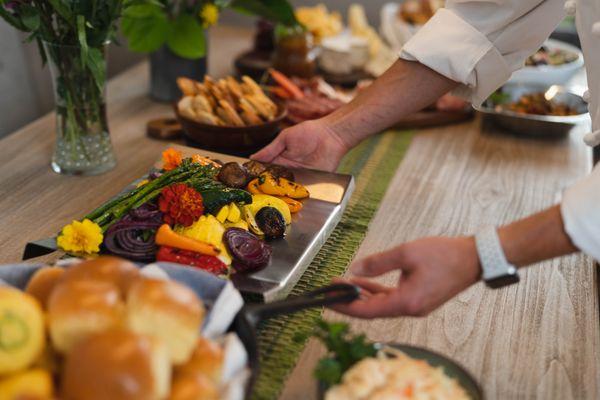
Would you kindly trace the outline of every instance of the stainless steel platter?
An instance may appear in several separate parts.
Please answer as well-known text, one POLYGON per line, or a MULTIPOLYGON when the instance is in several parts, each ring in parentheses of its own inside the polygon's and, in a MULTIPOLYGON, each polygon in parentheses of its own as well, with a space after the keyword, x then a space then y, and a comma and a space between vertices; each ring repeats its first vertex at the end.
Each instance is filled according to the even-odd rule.
MULTIPOLYGON (((305 169, 293 169, 297 181, 307 187, 311 195, 309 199, 303 201, 304 207, 299 213, 293 215, 293 221, 287 232, 285 238, 271 242, 273 249, 271 263, 262 270, 251 273, 232 274, 232 281, 240 291, 267 302, 285 298, 300 278, 340 220, 349 199, 354 189, 354 180, 352 176, 305 169)), ((40 256, 57 250, 55 239, 51 238, 28 243, 24 253, 24 259, 40 256)), ((177 145, 171 145, 167 147, 177 148, 186 156, 201 154, 226 162, 235 161, 243 163, 248 159, 177 145)), ((157 162, 156 167, 160 167, 161 162, 157 162)))
POLYGON ((487 100, 480 106, 474 106, 475 109, 483 114, 485 118, 503 128, 519 134, 544 137, 559 137, 567 135, 573 127, 589 120, 589 116, 587 104, 576 89, 555 85, 549 87, 543 84, 525 83, 510 83, 502 87, 502 92, 508 95, 507 101, 517 101, 522 95, 543 92, 547 99, 552 99, 560 103, 564 103, 576 110, 579 114, 571 116, 554 116, 527 114, 523 114, 510 111, 499 111, 495 109, 496 105, 491 98, 487 100))

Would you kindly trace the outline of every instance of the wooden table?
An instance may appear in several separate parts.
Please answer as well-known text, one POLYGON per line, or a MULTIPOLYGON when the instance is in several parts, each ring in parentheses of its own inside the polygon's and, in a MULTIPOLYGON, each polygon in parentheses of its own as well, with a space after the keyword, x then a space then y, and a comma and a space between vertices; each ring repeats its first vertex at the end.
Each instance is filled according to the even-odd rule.
MULTIPOLYGON (((596 271, 591 259, 581 254, 542 263, 523 272, 521 284, 495 291, 488 290, 481 284, 474 286, 426 318, 404 318, 372 321, 350 320, 353 330, 364 332, 373 340, 411 343, 436 350, 459 361, 479 379, 489 399, 530 398, 567 400, 600 398, 599 322, 596 271)), ((478 120, 469 123, 419 132, 393 180, 358 254, 363 256, 424 235, 451 235, 472 232, 485 225, 507 222, 553 204, 562 190, 590 169, 590 156, 578 133, 566 140, 553 142, 525 139, 481 130, 478 120)), ((98 177, 66 177, 53 173, 49 166, 54 138, 53 115, 48 115, 0 141, 0 263, 19 261, 24 244, 30 240, 47 237, 55 233, 68 221, 81 216, 110 197, 149 168, 165 144, 145 137, 144 130, 146 120, 171 113, 170 105, 152 103, 148 97, 148 65, 140 64, 109 83, 109 122, 119 164, 113 171, 98 177)), ((219 76, 230 72, 232 56, 249 46, 251 38, 247 31, 231 28, 220 28, 211 34, 210 73, 219 76)), ((309 399, 315 397, 311 371, 322 350, 314 341, 305 350, 282 395, 283 399, 309 399)), ((397 277, 390 275, 380 280, 392 284, 397 277)), ((340 318, 328 312, 327 317, 340 318)))

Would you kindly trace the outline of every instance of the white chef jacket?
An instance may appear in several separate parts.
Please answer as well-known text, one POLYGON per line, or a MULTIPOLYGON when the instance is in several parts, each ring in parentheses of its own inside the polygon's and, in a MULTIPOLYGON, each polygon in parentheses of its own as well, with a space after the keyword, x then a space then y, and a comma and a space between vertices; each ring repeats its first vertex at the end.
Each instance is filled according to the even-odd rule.
MULTIPOLYGON (((514 71, 522 67, 526 58, 537 50, 566 14, 575 15, 584 55, 589 88, 589 106, 594 134, 588 136, 588 142, 600 144, 600 0, 495 0, 448 0, 445 7, 437 12, 402 48, 401 58, 422 63, 441 74, 461 84, 454 93, 476 104, 480 104, 509 78, 514 71)), ((561 205, 561 210, 566 232, 578 248, 600 261, 600 165, 595 167, 592 173, 565 191, 561 205)))

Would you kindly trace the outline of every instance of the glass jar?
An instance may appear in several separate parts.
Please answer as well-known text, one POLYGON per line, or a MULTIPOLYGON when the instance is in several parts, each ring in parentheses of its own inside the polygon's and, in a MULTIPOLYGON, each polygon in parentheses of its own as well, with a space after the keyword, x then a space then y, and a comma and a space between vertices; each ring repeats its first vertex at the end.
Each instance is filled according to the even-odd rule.
POLYGON ((291 28, 277 27, 275 37, 275 50, 272 61, 274 68, 288 76, 294 76, 302 78, 312 78, 316 73, 316 66, 317 48, 314 46, 313 37, 311 33, 301 28, 291 28))

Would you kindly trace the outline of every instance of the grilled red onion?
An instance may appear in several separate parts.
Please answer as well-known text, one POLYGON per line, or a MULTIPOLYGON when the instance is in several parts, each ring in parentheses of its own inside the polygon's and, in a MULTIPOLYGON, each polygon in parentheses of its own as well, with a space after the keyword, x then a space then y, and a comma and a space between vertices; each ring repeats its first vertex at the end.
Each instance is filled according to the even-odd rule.
POLYGON ((233 266, 237 271, 242 272, 252 271, 264 267, 269 263, 272 251, 271 247, 262 240, 246 230, 239 228, 228 228, 224 235, 225 244, 234 258, 233 266))
POLYGON ((113 225, 106 231, 104 239, 104 246, 110 253, 124 257, 136 261, 153 261, 157 248, 153 231, 159 228, 162 224, 162 214, 154 204, 147 203, 136 209, 131 210, 128 214, 119 221, 113 225))

